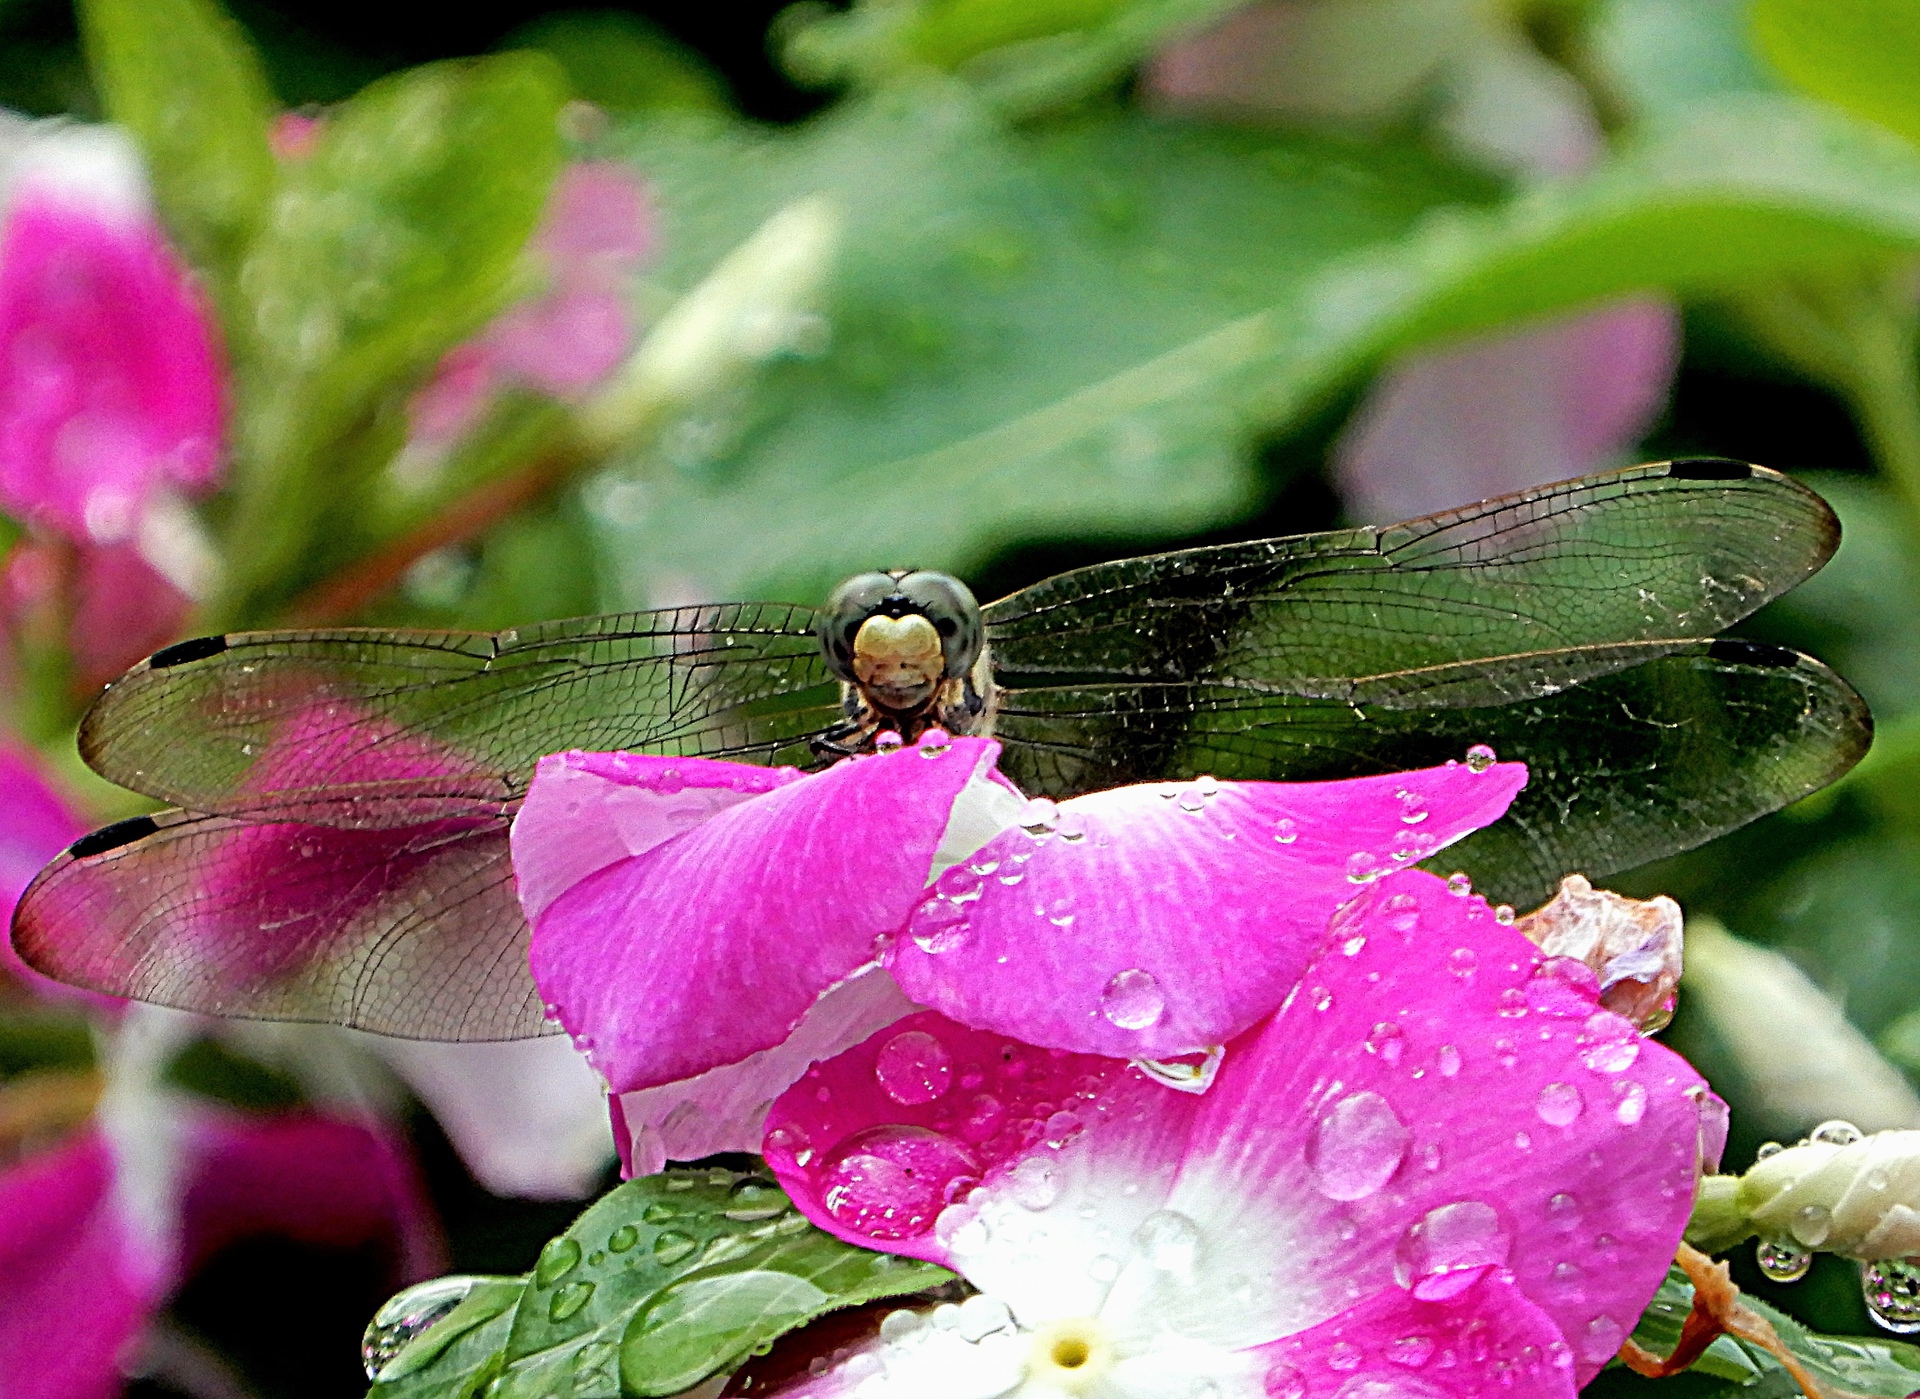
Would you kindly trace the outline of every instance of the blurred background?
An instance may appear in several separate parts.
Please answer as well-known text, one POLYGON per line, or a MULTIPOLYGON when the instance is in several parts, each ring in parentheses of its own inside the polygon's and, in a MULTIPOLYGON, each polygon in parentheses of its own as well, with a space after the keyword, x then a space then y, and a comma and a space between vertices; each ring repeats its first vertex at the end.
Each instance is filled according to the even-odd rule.
MULTIPOLYGON (((1630 893, 1672 892, 1689 911, 1689 977, 1670 1037, 1734 1104, 1730 1169, 1836 1115, 1869 1130, 1920 1122, 1920 12, 1896 0, 921 0, 578 9, 125 0, 0 1, 0 893, 9 899, 80 830, 142 809, 78 764, 73 725, 100 684, 169 639, 238 626, 371 622, 492 629, 555 616, 737 597, 813 602, 849 571, 909 565, 957 571, 985 600, 1069 566, 1134 552, 1399 519, 1587 471, 1680 454, 1728 455, 1791 471, 1833 502, 1846 542, 1823 574, 1739 630, 1820 655, 1867 695, 1880 727, 1872 755, 1841 785, 1682 859, 1611 881, 1630 893)), ((566 1045, 415 1047, 342 1031, 218 1024, 65 991, 14 963, 0 979, 0 1393, 286 1399, 359 1392, 358 1332, 399 1283, 440 1271, 517 1272, 612 1173, 598 1089, 566 1045)), ((1742 1253, 1735 1275, 1825 1330, 1869 1330, 1851 1267, 1825 1255, 1793 1290, 1765 1284, 1742 1253)))

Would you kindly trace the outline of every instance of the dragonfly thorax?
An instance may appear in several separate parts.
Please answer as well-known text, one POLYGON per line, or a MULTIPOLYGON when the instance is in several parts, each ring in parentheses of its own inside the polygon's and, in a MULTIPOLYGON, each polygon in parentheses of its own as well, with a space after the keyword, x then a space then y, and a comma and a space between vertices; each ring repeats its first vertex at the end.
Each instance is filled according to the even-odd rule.
POLYGON ((959 580, 938 572, 901 570, 857 575, 836 588, 822 611, 817 631, 826 662, 843 683, 848 730, 834 737, 856 750, 869 745, 880 732, 896 732, 909 741, 933 726, 961 733, 983 732, 988 722, 990 685, 981 612, 972 594, 959 580))

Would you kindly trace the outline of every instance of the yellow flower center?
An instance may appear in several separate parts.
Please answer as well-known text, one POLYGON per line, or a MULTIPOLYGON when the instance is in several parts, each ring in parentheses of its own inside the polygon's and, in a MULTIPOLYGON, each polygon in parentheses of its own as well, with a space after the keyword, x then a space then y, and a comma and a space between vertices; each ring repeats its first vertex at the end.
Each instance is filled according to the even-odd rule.
POLYGON ((1096 1322, 1089 1317, 1053 1323, 1035 1333, 1028 1364, 1028 1378, 1058 1389, 1074 1392, 1086 1389, 1107 1369, 1112 1359, 1112 1347, 1096 1322))

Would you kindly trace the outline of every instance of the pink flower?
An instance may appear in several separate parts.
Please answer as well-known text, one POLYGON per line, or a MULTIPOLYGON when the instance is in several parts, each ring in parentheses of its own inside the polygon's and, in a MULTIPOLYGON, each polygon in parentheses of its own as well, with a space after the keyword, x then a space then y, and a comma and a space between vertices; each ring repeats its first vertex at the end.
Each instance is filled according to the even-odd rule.
POLYGON ((545 217, 529 249, 545 270, 548 285, 541 293, 509 308, 476 337, 451 351, 412 405, 415 434, 427 446, 448 444, 473 425, 498 390, 515 383, 566 399, 594 386, 618 365, 632 347, 633 326, 628 306, 629 282, 652 240, 652 217, 644 188, 629 168, 613 162, 580 162, 563 171, 552 192, 545 217))
POLYGON ((520 902, 533 925, 532 964, 544 996, 623 1101, 637 1171, 656 1169, 670 1142, 679 1157, 752 1145, 763 1106, 813 1059, 844 1050, 919 1002, 969 1025, 1064 1050, 1157 1061, 1218 1047, 1276 1007, 1298 978, 1334 910, 1366 883, 1421 859, 1500 816, 1526 779, 1523 766, 1466 764, 1338 782, 1144 784, 1067 800, 1026 802, 996 770, 997 743, 936 735, 914 747, 844 762, 819 776, 705 760, 572 752, 543 759, 512 836, 520 902))
POLYGON ((411 1166, 398 1142, 370 1128, 308 1113, 261 1119, 208 1109, 193 1114, 180 1142, 178 1228, 168 1249, 157 1257, 138 1221, 130 1217, 119 1158, 106 1133, 94 1127, 0 1175, 0 1390, 13 1399, 111 1399, 123 1389, 128 1364, 137 1361, 142 1328, 184 1276, 212 1253, 239 1239, 268 1234, 349 1249, 384 1243, 393 1256, 396 1281, 427 1275, 441 1266, 440 1245, 411 1166))
POLYGON ((1340 913, 1287 1005, 1229 1045, 1215 1085, 1203 1096, 1173 1093, 1124 1060, 1043 1050, 924 1012, 812 1070, 771 1108, 765 1153, 784 1186, 808 1217, 845 1240, 954 1267, 984 1294, 931 1326, 911 1315, 889 1319, 880 1346, 801 1388, 805 1394, 971 1398, 1052 1393, 1182 1399, 1204 1381, 1223 1399, 1378 1399, 1500 1393, 1569 1397, 1613 1356, 1661 1281, 1689 1216, 1710 1095, 1688 1064, 1597 1004, 1590 977, 1571 977, 1472 897, 1419 870, 1383 878, 1340 913))
MULTIPOLYGON (((9 925, 15 905, 37 871, 88 828, 53 786, 39 758, 21 745, 0 742, 0 920, 9 925)), ((13 949, 10 939, 0 938, 0 970, 38 995, 59 999, 77 999, 104 1007, 116 1004, 111 998, 73 989, 30 969, 13 949)))
POLYGON ((151 215, 139 162, 126 135, 110 127, 47 126, 32 134, 12 173, 4 230, 0 235, 0 507, 82 544, 110 544, 136 539, 153 496, 168 488, 196 494, 212 487, 219 477, 222 412, 219 359, 204 301, 151 215))

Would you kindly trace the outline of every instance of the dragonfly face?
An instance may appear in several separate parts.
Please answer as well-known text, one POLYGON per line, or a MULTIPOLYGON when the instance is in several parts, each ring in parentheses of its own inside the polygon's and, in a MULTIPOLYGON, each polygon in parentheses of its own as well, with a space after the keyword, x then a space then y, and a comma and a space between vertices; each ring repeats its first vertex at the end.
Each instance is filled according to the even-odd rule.
POLYGON ((832 593, 816 624, 825 663, 842 682, 846 724, 818 743, 823 750, 846 752, 869 747, 881 732, 895 732, 909 742, 933 726, 958 734, 986 733, 991 721, 993 691, 981 610, 969 588, 943 572, 903 571, 863 573, 842 583, 832 593))

